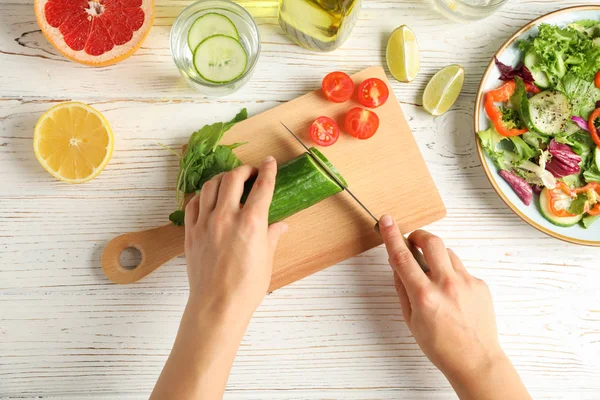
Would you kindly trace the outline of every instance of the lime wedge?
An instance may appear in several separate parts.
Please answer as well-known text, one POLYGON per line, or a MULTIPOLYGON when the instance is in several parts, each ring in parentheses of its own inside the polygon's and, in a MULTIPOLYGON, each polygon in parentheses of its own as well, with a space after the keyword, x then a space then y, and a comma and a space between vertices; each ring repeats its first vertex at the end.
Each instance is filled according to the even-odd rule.
POLYGON ((423 106, 426 111, 434 116, 438 116, 444 114, 453 106, 461 92, 464 82, 464 69, 459 65, 451 65, 444 68, 435 74, 428 84, 423 95, 423 106))
POLYGON ((416 77, 420 68, 420 59, 419 50, 416 38, 412 30, 405 25, 402 25, 393 32, 389 37, 386 49, 386 61, 391 74, 397 80, 401 82, 412 82, 416 77))

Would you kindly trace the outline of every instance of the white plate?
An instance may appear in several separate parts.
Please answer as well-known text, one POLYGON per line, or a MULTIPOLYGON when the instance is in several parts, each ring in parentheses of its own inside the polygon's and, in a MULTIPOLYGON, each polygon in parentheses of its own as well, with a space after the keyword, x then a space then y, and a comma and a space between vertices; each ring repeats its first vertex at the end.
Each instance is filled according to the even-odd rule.
MULTIPOLYGON (((498 169, 482 149, 477 133, 481 130, 489 129, 490 123, 483 108, 483 96, 487 91, 499 87, 502 82, 498 79, 500 74, 492 59, 484 74, 477 94, 475 114, 475 134, 478 152, 485 172, 493 187, 505 203, 523 220, 537 229, 547 234, 572 243, 591 246, 600 246, 600 220, 588 230, 579 225, 567 228, 555 226, 546 220, 540 213, 537 202, 537 195, 530 206, 525 206, 512 189, 498 174, 498 169)), ((499 60, 505 64, 515 66, 522 57, 516 45, 517 41, 537 34, 539 24, 544 23, 563 26, 576 21, 586 19, 600 20, 600 5, 598 6, 589 6, 573 7, 550 13, 527 24, 517 32, 495 53, 499 60)))

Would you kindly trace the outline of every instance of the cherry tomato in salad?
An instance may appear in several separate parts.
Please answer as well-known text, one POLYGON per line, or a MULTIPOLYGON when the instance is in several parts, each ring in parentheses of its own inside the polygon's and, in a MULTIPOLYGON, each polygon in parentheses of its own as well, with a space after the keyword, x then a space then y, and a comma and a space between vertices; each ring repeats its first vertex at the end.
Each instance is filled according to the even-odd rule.
POLYGON ((326 97, 331 101, 337 103, 342 103, 348 100, 352 97, 354 90, 354 83, 350 77, 350 76, 343 72, 335 71, 337 72, 332 72, 325 76, 322 82, 322 89, 326 97))
POLYGON ((379 118, 375 112, 365 109, 359 107, 355 107, 348 112, 345 118, 345 127, 347 132, 354 137, 363 140, 372 137, 378 129, 379 125, 379 118))
POLYGON ((597 88, 600 88, 600 70, 596 73, 595 78, 595 84, 597 88))
POLYGON ((389 96, 389 91, 387 85, 381 80, 377 78, 370 78, 360 83, 358 90, 358 101, 364 106, 371 108, 375 108, 384 104, 387 100, 389 96))
POLYGON ((340 134, 339 128, 336 122, 330 118, 325 116, 321 116, 314 121, 311 125, 309 129, 309 133, 311 138, 317 145, 324 146, 330 146, 334 144, 338 139, 340 134))

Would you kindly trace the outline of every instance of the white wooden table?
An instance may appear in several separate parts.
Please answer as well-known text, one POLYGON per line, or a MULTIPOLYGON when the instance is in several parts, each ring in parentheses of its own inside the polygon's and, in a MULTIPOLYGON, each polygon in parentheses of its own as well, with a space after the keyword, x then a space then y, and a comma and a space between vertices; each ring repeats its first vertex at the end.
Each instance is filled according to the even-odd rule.
MULTIPOLYGON (((168 40, 170 25, 189 0, 158 0, 155 25, 143 47, 133 57, 113 67, 94 69, 67 61, 48 44, 36 25, 31 0, 0 0, 0 398, 146 399, 171 348, 188 290, 184 261, 180 257, 136 285, 117 286, 104 279, 99 258, 105 243, 117 234, 162 225, 175 206, 174 189, 178 161, 156 144, 183 145, 190 133, 206 123, 225 120, 245 106, 253 115, 318 87, 322 76, 335 69, 353 73, 367 66, 384 63, 384 46, 389 32, 403 23, 415 30, 421 48, 422 70, 414 84, 392 84, 449 211, 446 219, 428 228, 446 239, 476 276, 486 279, 493 293, 502 343, 536 399, 599 399, 600 389, 600 250, 561 243, 529 227, 508 210, 488 184, 476 155, 472 124, 473 103, 478 82, 492 54, 515 30, 536 16, 585 1, 512 0, 502 11, 482 22, 460 24, 447 21, 422 0, 366 0, 353 34, 341 49, 329 54, 310 53, 292 44, 278 28, 275 2, 243 1, 260 25, 263 50, 253 78, 239 93, 219 100, 207 100, 187 87, 171 60, 168 40), (116 135, 115 155, 105 171, 90 184, 71 186, 55 181, 37 164, 32 149, 33 128, 40 114, 57 102, 72 99, 89 103, 107 115, 116 135), (467 70, 465 89, 453 111, 434 119, 421 108, 421 92, 433 73, 450 62, 462 64, 467 70)), ((226 399, 455 399, 449 384, 420 351, 403 322, 384 248, 378 248, 268 295, 255 315, 242 344, 228 384, 226 399)))

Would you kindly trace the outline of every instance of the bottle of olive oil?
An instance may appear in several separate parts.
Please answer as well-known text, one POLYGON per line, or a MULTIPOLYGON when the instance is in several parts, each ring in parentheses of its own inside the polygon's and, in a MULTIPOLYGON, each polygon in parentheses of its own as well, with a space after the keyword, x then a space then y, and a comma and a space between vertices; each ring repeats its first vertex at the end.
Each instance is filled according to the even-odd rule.
POLYGON ((362 0, 280 0, 279 13, 279 23, 284 32, 297 44, 305 48, 316 51, 332 51, 339 47, 349 36, 359 14, 362 0))

